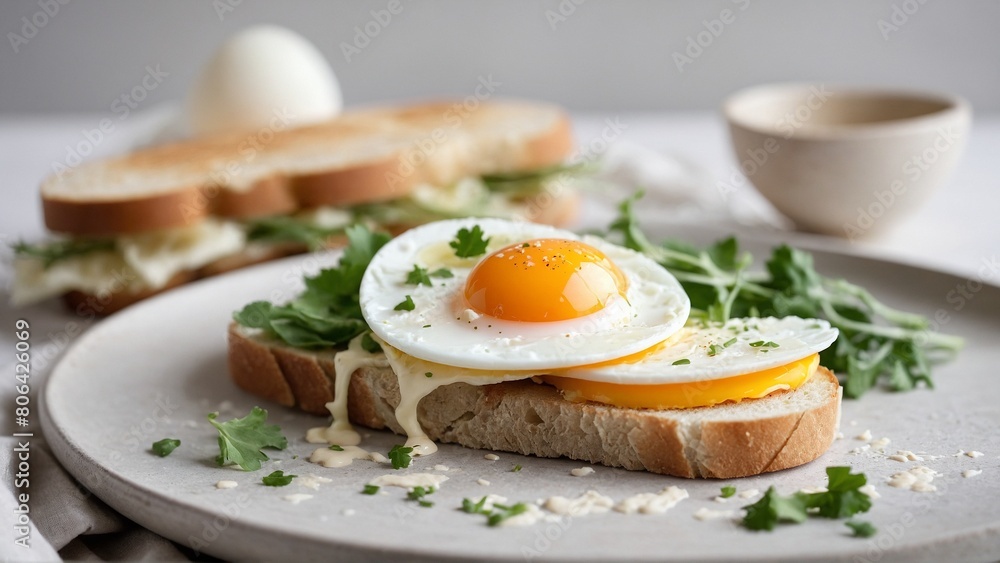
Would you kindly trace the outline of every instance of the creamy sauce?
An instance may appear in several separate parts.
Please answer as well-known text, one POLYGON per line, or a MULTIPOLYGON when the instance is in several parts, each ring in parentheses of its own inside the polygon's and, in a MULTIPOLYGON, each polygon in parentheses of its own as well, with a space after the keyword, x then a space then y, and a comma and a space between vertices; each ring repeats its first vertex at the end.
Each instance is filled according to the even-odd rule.
POLYGON ((321 484, 333 482, 331 479, 311 474, 307 474, 307 475, 299 477, 297 483, 300 485, 313 490, 318 490, 321 484))
POLYGON ((612 499, 593 490, 589 490, 581 496, 572 499, 560 496, 554 496, 549 498, 544 501, 543 506, 546 510, 562 516, 582 516, 607 512, 613 507, 614 503, 612 499))
POLYGON ((857 489, 861 492, 867 495, 871 500, 875 500, 881 498, 881 495, 877 491, 874 485, 870 484, 867 484, 857 489))
POLYGON ((671 485, 658 493, 644 493, 625 498, 613 507, 615 511, 629 514, 638 512, 644 514, 662 514, 689 496, 686 490, 671 485))
POLYGON ((367 451, 357 446, 342 446, 342 451, 331 450, 327 447, 321 448, 314 450, 308 461, 330 468, 343 467, 349 465, 356 459, 371 459, 371 454, 367 451))
POLYGON ((293 504, 298 504, 303 501, 313 498, 313 495, 308 494, 296 493, 297 494, 292 494, 282 497, 284 500, 293 504))
MULTIPOLYGON (((386 367, 388 364, 381 353, 369 353, 361 347, 361 335, 350 341, 348 349, 336 353, 334 360, 335 375, 334 380, 334 400, 325 405, 333 417, 330 427, 309 428, 305 439, 310 443, 325 443, 343 446, 357 446, 361 441, 361 437, 350 424, 348 413, 348 394, 351 377, 355 371, 363 367, 386 367)), ((329 465, 328 467, 337 467, 342 465, 329 465)))
POLYGON ((703 507, 693 513, 693 517, 698 520, 703 521, 726 518, 736 518, 737 512, 733 510, 713 510, 703 507))
POLYGON ((964 478, 969 478, 974 477, 980 475, 984 471, 980 470, 970 469, 962 472, 963 479, 964 478))
POLYGON ((754 497, 760 494, 760 491, 757 489, 748 489, 741 492, 737 495, 742 499, 749 499, 754 497))
POLYGON ((407 488, 411 489, 418 486, 439 488, 442 483, 448 480, 448 476, 424 473, 402 475, 398 474, 388 474, 380 476, 370 481, 369 484, 381 487, 388 486, 407 488))
POLYGON ((231 489, 237 487, 238 485, 237 481, 227 480, 220 480, 214 485, 218 489, 231 489))
POLYGON ((580 477, 589 475, 595 473, 595 471, 592 467, 586 466, 585 467, 575 468, 570 471, 570 474, 573 476, 580 477))

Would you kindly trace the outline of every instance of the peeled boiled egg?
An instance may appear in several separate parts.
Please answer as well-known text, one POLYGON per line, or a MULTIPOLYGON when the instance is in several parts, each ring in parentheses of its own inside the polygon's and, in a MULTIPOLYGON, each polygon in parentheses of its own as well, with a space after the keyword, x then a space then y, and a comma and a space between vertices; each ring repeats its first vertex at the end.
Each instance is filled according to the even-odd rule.
POLYGON ((690 311, 690 301, 677 280, 667 270, 645 256, 594 237, 584 237, 548 226, 494 219, 459 219, 432 223, 408 231, 385 245, 369 264, 360 287, 360 306, 370 328, 382 341, 416 358, 449 366, 489 370, 548 370, 596 363, 639 352, 667 339, 684 326, 690 311), (450 244, 462 229, 469 231, 479 227, 488 243, 484 252, 469 258, 458 257, 450 244))
POLYGON ((265 128, 280 129, 330 119, 339 114, 342 108, 342 96, 336 77, 322 54, 306 39, 291 30, 279 26, 265 25, 246 29, 224 43, 205 66, 189 94, 188 121, 193 135, 265 128))

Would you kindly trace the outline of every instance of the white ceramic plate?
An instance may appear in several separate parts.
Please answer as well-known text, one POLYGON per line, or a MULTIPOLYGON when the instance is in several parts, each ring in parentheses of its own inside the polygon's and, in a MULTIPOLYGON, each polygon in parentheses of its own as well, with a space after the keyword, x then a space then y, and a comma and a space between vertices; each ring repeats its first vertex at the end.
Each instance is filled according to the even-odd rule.
MULTIPOLYGON (((967 338, 967 347, 956 361, 936 369, 937 389, 898 394, 873 392, 859 401, 845 401, 842 429, 845 435, 819 461, 785 472, 729 481, 695 481, 601 467, 592 476, 572 477, 569 470, 588 464, 567 460, 550 460, 500 453, 500 461, 486 461, 485 452, 444 445, 436 456, 416 460, 408 472, 428 472, 438 463, 451 467, 431 509, 406 501, 403 489, 388 489, 388 495, 365 496, 358 492, 373 477, 392 472, 390 467, 363 460, 341 469, 327 469, 305 461, 314 446, 302 440, 306 429, 324 420, 270 404, 236 388, 227 377, 225 331, 232 311, 254 299, 287 299, 296 292, 303 268, 316 269, 317 257, 295 257, 189 285, 133 307, 98 324, 75 343, 49 377, 44 398, 43 424, 49 442, 61 462, 100 498, 136 522, 180 543, 224 559, 364 559, 369 560, 516 559, 597 560, 619 559, 932 561, 1000 558, 1000 411, 997 407, 1000 321, 1000 288, 982 285, 959 311, 950 292, 967 281, 949 275, 868 259, 816 252, 821 272, 853 279, 896 306, 933 316, 939 309, 950 317, 943 329, 967 338), (784 492, 825 484, 824 467, 844 464, 865 472, 882 496, 866 516, 881 532, 870 540, 851 538, 843 522, 815 519, 769 532, 751 533, 727 519, 700 522, 691 516, 697 509, 736 510, 752 500, 712 501, 723 484, 762 491, 772 484, 784 492), (655 492, 670 484, 685 488, 691 496, 664 515, 590 515, 527 527, 487 528, 483 517, 458 511, 462 498, 497 493, 516 501, 557 495, 576 496, 591 488, 616 499, 642 492, 655 492), (216 434, 204 417, 221 406, 223 419, 243 415, 260 403, 290 439, 290 446, 253 474, 215 466, 216 434), (922 463, 940 472, 936 493, 917 493, 885 486, 887 476, 921 463, 900 463, 869 451, 856 456, 848 452, 863 443, 852 438, 866 430, 892 440, 887 453, 902 449, 944 456, 922 463), (332 479, 314 491, 303 486, 301 477, 285 488, 263 487, 260 477, 276 469, 302 476, 311 474, 332 479), (182 446, 164 459, 149 453, 150 443, 165 437, 181 438, 182 446), (215 490, 214 483, 225 478, 239 482, 236 489, 215 490), (282 498, 297 492, 313 496, 296 505, 282 498), (984 457, 952 456, 960 450, 979 450, 984 457), (966 469, 982 469, 980 476, 963 478, 966 469)), ((364 446, 385 452, 401 438, 373 431, 364 446)), ((762 257, 764 245, 750 248, 762 257)))

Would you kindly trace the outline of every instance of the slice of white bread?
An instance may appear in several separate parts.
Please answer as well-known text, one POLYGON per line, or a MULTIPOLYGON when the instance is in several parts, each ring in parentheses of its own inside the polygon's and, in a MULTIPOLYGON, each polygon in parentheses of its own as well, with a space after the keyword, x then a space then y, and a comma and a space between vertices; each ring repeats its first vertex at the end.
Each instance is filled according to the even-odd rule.
MULTIPOLYGON (((831 446, 839 425, 841 389, 833 373, 821 367, 807 382, 794 391, 774 393, 764 398, 701 408, 656 411, 630 409, 595 403, 567 402, 555 388, 528 380, 481 386, 460 383, 440 387, 422 400, 417 411, 420 423, 431 439, 470 447, 545 457, 564 457, 611 466, 691 478, 736 478, 794 467, 816 459, 831 446)), ((257 331, 233 324, 229 327, 228 366, 234 383, 255 395, 314 414, 327 414, 324 404, 333 399, 333 351, 312 352, 290 347, 257 331)), ((400 397, 396 378, 390 369, 361 368, 351 376, 348 402, 351 421, 367 427, 403 433, 393 414, 400 397)))
POLYGON ((270 129, 202 138, 147 148, 123 156, 90 162, 47 178, 41 186, 45 223, 50 230, 71 235, 110 236, 169 229, 193 224, 210 215, 243 218, 290 213, 296 209, 325 205, 347 205, 405 197, 417 183, 447 184, 465 177, 507 171, 528 170, 564 162, 574 147, 568 118, 558 106, 528 101, 491 101, 469 106, 459 102, 440 102, 350 111, 331 121, 305 127, 281 128, 279 121, 270 129))

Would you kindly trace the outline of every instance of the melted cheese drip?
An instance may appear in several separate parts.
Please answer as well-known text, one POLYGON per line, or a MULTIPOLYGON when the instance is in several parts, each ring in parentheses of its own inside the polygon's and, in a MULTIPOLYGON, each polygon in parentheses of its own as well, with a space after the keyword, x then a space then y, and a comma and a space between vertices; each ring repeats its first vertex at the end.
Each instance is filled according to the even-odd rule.
POLYGON ((783 366, 733 377, 696 382, 645 385, 596 382, 557 376, 545 376, 543 380, 561 390, 567 400, 576 401, 588 400, 628 408, 670 409, 675 408, 689 408, 715 405, 728 401, 739 401, 750 398, 761 398, 779 390, 796 389, 808 380, 817 369, 819 361, 818 353, 783 366))
MULTIPOLYGON (((369 353, 361 347, 361 336, 352 339, 347 349, 336 353, 334 360, 335 373, 334 390, 334 400, 325 405, 333 417, 330 427, 318 427, 309 429, 305 439, 310 443, 325 443, 343 446, 357 446, 362 439, 350 423, 347 404, 350 380, 354 372, 363 367, 374 367, 383 368, 389 365, 381 353, 369 353)), ((326 454, 321 455, 325 457, 330 457, 326 454)))

